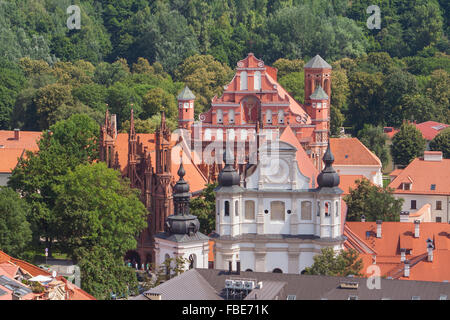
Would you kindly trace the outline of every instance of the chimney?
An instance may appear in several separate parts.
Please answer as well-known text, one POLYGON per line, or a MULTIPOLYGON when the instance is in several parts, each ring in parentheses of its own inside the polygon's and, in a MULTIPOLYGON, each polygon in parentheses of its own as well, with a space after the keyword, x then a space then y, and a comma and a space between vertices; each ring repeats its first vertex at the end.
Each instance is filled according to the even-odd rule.
POLYGON ((439 162, 443 160, 443 152, 441 151, 425 151, 424 154, 424 161, 437 161, 439 162))
POLYGON ((19 140, 20 138, 20 129, 16 129, 18 128, 14 129, 14 140, 19 140))
POLYGON ((401 258, 401 262, 404 262, 406 259, 406 249, 404 248, 400 248, 401 258))
POLYGON ((381 226, 382 224, 382 220, 378 220, 376 221, 377 227, 376 236, 377 238, 381 238, 382 236, 382 230, 381 226))
POLYGON ((433 260, 433 245, 430 243, 428 243, 427 248, 428 255, 427 260, 428 262, 432 262, 433 260))
POLYGON ((405 260, 404 263, 405 264, 404 267, 404 277, 409 277, 410 273, 410 262, 409 260, 405 260))
POLYGON ((237 274, 240 275, 240 271, 242 270, 240 270, 241 268, 239 259, 236 263, 237 265, 237 274))
POLYGON ((229 274, 233 273, 232 272, 232 262, 230 259, 229 264, 229 274))
POLYGON ((420 220, 415 220, 414 223, 415 227, 414 236, 415 238, 419 238, 420 234, 420 220))
POLYGON ((362 215, 361 218, 361 222, 366 222, 365 215, 362 215))

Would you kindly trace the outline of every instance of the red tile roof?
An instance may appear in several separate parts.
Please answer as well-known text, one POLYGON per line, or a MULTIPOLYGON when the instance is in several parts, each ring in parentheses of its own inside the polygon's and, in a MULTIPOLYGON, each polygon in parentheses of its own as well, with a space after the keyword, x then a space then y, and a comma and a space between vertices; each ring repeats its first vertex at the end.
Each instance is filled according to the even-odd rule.
POLYGON ((344 191, 343 196, 350 194, 350 188, 355 190, 357 186, 356 181, 358 180, 367 179, 362 175, 340 175, 340 181, 339 188, 343 190, 344 191))
POLYGON ((25 150, 33 151, 34 152, 38 151, 38 147, 37 142, 40 137, 42 132, 20 131, 18 140, 15 140, 14 137, 15 131, 10 131, 0 130, 0 173, 10 173, 16 166, 19 158, 25 154, 25 150))
POLYGON ((426 161, 421 158, 415 158, 389 185, 389 187, 393 188, 396 194, 418 194, 441 195, 450 195, 450 159, 443 159, 440 161, 426 161), (411 182, 411 190, 400 190, 402 182, 411 182), (431 190, 431 185, 435 185, 434 190, 431 190))
POLYGON ((418 130, 419 129, 421 131, 424 138, 429 141, 434 139, 434 137, 438 134, 444 129, 448 127, 449 127, 449 125, 432 121, 428 121, 418 124, 414 124, 418 130))
POLYGON ((311 179, 310 184, 311 189, 313 185, 317 186, 317 177, 319 174, 319 172, 314 165, 299 142, 296 136, 288 124, 286 128, 280 136, 280 140, 288 143, 294 146, 297 150, 296 155, 296 159, 300 170, 302 174, 311 179), (313 178, 314 176, 314 182, 313 178))
POLYGON ((335 158, 334 165, 349 165, 372 166, 381 166, 381 162, 378 157, 365 146, 356 138, 330 138, 330 142, 331 150, 335 158))
MULTIPOLYGON (((186 172, 185 180, 189 182, 191 192, 196 192, 204 189, 207 182, 207 180, 198 167, 198 166, 193 163, 191 156, 184 153, 182 158, 187 160, 187 163, 182 163, 186 172)), ((115 147, 119 157, 120 170, 124 174, 126 174, 128 158, 128 133, 119 133, 116 140, 115 147)), ((143 145, 143 147, 147 147, 149 152, 151 153, 152 165, 156 167, 155 140, 155 134, 137 134, 139 140, 143 145)), ((172 160, 171 173, 177 181, 177 172, 179 168, 179 161, 172 156, 172 160)), ((171 144, 172 148, 172 155, 179 155, 181 148, 172 141, 171 144)), ((178 139, 171 139, 176 141, 178 139)))
POLYGON ((346 222, 345 230, 345 234, 348 238, 344 244, 346 248, 352 248, 360 252, 364 265, 363 271, 365 272, 368 266, 373 264, 373 256, 375 256, 376 265, 381 268, 381 276, 391 276, 397 279, 404 279, 426 281, 437 281, 450 280, 450 230, 450 225, 448 224, 429 222, 422 222, 419 227, 419 237, 415 239, 414 234, 415 227, 414 223, 406 222, 382 222, 382 238, 376 238, 376 229, 377 227, 375 222, 346 222), (403 276, 403 270, 404 264, 400 260, 400 248, 411 249, 411 253, 406 255, 406 259, 411 260, 410 276, 407 278, 403 276), (427 245, 426 241, 429 237, 433 241, 435 248, 432 262, 427 262, 427 245), (369 237, 365 236, 368 231, 369 237))

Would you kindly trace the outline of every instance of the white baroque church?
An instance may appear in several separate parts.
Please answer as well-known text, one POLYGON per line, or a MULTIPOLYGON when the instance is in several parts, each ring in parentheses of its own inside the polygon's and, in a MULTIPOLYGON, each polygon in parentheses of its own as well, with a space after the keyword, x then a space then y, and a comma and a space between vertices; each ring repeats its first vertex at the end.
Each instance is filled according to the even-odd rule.
POLYGON ((325 166, 317 178, 317 188, 310 188, 310 178, 302 174, 301 165, 296 160, 296 148, 288 143, 279 140, 274 144, 267 143, 260 149, 258 165, 248 166, 243 182, 232 164, 233 160, 224 156, 225 166, 219 175, 219 185, 216 189, 216 231, 214 235, 215 241, 215 269, 228 269, 230 261, 235 267, 240 261, 240 268, 245 271, 266 272, 299 273, 313 264, 313 256, 320 253, 322 248, 331 247, 337 251, 342 249, 344 239, 342 235, 344 219, 341 210, 341 196, 343 192, 339 187, 339 176, 332 166, 334 160, 329 144, 323 159, 325 166))

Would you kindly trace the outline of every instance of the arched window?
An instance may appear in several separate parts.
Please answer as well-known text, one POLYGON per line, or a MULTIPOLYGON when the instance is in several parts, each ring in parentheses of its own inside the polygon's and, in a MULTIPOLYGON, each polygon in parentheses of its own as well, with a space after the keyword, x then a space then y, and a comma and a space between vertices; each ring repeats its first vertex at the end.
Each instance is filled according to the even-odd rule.
POLYGON ((256 90, 260 90, 261 88, 261 73, 258 71, 257 70, 254 74, 254 89, 256 90))
POLYGON ((221 124, 223 123, 223 111, 220 109, 218 109, 217 112, 217 122, 221 124))
POLYGON ((312 218, 312 205, 310 201, 303 201, 301 204, 301 220, 311 220, 312 218))
POLYGON ((223 130, 221 129, 217 129, 216 134, 216 140, 223 140, 223 130))
POLYGON ((284 123, 284 112, 283 110, 279 110, 278 113, 278 123, 282 123, 280 124, 284 123))
POLYGON ((317 205, 317 216, 320 216, 320 203, 318 200, 317 205))
POLYGON ((246 269, 245 272, 253 272, 253 270, 251 269, 246 269))
POLYGON ((228 115, 228 119, 229 123, 234 124, 235 120, 235 112, 232 108, 230 111, 229 109, 228 115))
POLYGON ((225 209, 224 215, 227 216, 229 216, 230 212, 230 206, 229 201, 225 201, 224 209, 225 209))
POLYGON ((285 203, 281 201, 272 201, 271 204, 271 220, 274 221, 284 221, 285 219, 285 203))
POLYGON ((246 71, 242 71, 240 74, 240 90, 246 90, 248 89, 247 84, 247 73, 246 71))
POLYGON ((339 216, 338 201, 335 201, 335 216, 338 217, 339 216))
POLYGON ((217 201, 217 215, 220 215, 220 201, 217 201))
POLYGON ((275 273, 283 273, 281 269, 279 268, 275 268, 275 270, 274 268, 272 272, 275 273))
POLYGON ((227 132, 227 140, 232 141, 236 140, 235 139, 235 130, 233 129, 228 129, 227 132))
POLYGON ((325 202, 325 216, 330 216, 331 207, 329 202, 325 202))
POLYGON ((266 112, 266 122, 269 124, 273 123, 272 122, 272 110, 268 109, 266 112))
POLYGON ((235 201, 235 216, 239 216, 239 201, 235 201))
POLYGON ((251 200, 246 200, 245 203, 245 219, 248 220, 254 220, 255 218, 255 202, 251 200))
POLYGON ((195 254, 191 254, 189 257, 189 259, 188 259, 190 264, 189 265, 189 269, 197 268, 196 267, 196 256, 195 254))

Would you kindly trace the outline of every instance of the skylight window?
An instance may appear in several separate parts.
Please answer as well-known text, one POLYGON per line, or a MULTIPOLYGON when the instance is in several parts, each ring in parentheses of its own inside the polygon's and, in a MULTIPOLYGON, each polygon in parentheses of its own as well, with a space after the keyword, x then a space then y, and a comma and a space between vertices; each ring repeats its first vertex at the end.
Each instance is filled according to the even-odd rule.
POLYGON ((438 131, 439 131, 445 128, 447 126, 440 124, 442 125, 433 126, 432 128, 438 131))

